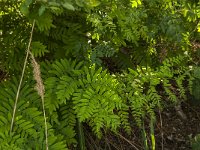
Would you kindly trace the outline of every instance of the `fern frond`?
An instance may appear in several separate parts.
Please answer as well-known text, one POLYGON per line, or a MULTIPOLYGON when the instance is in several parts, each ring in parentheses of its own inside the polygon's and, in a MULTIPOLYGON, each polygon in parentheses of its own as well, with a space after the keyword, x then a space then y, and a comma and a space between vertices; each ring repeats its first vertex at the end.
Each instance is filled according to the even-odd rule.
POLYGON ((195 78, 189 73, 187 74, 189 79, 188 80, 188 88, 191 95, 192 93, 193 89, 192 91, 193 87, 193 83, 195 79, 195 78))
POLYGON ((146 99, 145 95, 142 94, 138 92, 135 92, 134 95, 131 96, 130 94, 129 100, 131 104, 131 106, 132 114, 138 126, 141 127, 142 125, 142 121, 145 115, 146 115, 145 112, 145 107, 146 99))
POLYGON ((186 90, 183 84, 184 79, 185 81, 186 76, 187 75, 183 74, 181 75, 180 75, 176 78, 175 79, 176 82, 179 90, 179 93, 180 97, 184 99, 185 101, 186 99, 186 90))
MULTIPOLYGON (((38 101, 39 97, 38 97, 36 92, 33 87, 33 82, 27 79, 25 81, 22 85, 21 92, 19 99, 19 103, 17 104, 17 108, 15 120, 13 128, 13 132, 11 135, 9 134, 10 130, 9 125, 11 121, 11 117, 12 107, 14 105, 15 95, 17 88, 18 82, 16 78, 13 78, 7 82, 2 82, 0 88, 0 105, 2 109, 0 111, 0 139, 1 145, 4 149, 8 148, 12 149, 12 147, 22 149, 45 149, 44 123, 43 122, 42 110, 41 107, 38 107, 38 101), (34 105, 39 108, 33 107, 34 105)), ((55 134, 55 132, 52 128, 51 124, 48 123, 49 130, 50 136, 54 137, 54 141, 49 143, 53 148, 58 150, 62 149, 66 149, 66 144, 63 138, 58 138, 59 136, 55 134)))
POLYGON ((44 54, 49 52, 46 48, 46 46, 39 42, 32 42, 31 51, 35 57, 40 57, 44 56, 44 54))
POLYGON ((129 120, 129 107, 125 104, 123 102, 122 107, 119 111, 118 114, 120 118, 122 127, 124 128, 126 132, 130 135, 131 133, 131 128, 129 120))
POLYGON ((176 94, 172 92, 170 88, 171 88, 171 84, 168 83, 168 81, 163 81, 163 83, 164 89, 167 95, 168 97, 169 95, 169 100, 173 102, 173 103, 177 103, 178 101, 178 99, 176 95, 174 95, 176 94))
POLYGON ((55 77, 52 77, 48 78, 45 82, 46 87, 45 98, 46 104, 45 102, 45 107, 48 108, 50 113, 51 113, 56 110, 57 107, 58 109, 59 105, 59 101, 55 100, 57 99, 56 90, 56 88, 58 84, 59 80, 55 77))
POLYGON ((161 103, 161 97, 156 90, 154 86, 150 86, 150 87, 147 93, 147 98, 150 103, 151 101, 151 106, 149 106, 153 109, 156 107, 161 107, 160 101, 161 103))
POLYGON ((42 31, 47 31, 52 27, 54 27, 53 23, 53 19, 51 14, 48 12, 44 12, 40 17, 39 14, 37 12, 33 12, 31 15, 33 16, 30 16, 36 20, 36 24, 37 24, 39 30, 42 31))
POLYGON ((78 87, 78 83, 77 76, 78 78, 81 74, 81 71, 79 70, 82 66, 83 64, 82 62, 78 63, 75 62, 77 61, 69 61, 65 59, 63 59, 59 61, 55 61, 51 66, 51 68, 49 71, 49 78, 45 80, 46 90, 46 96, 45 94, 46 100, 46 106, 49 110, 51 113, 57 109, 61 104, 66 103, 66 100, 70 100, 70 98, 77 89, 78 87))
POLYGON ((57 75, 55 76, 60 77, 64 75, 69 75, 73 74, 73 71, 81 69, 83 65, 83 62, 76 63, 78 62, 69 60, 64 59, 59 60, 61 61, 55 61, 52 65, 52 69, 48 72, 51 73, 53 75, 57 75))
POLYGON ((105 126, 114 130, 120 125, 120 118, 116 115, 113 113, 114 109, 120 109, 121 107, 121 103, 122 103, 121 99, 117 93, 117 81, 110 75, 105 72, 107 71, 102 71, 102 69, 101 68, 96 71, 94 65, 89 68, 84 67, 83 78, 78 80, 80 84, 82 89, 77 90, 73 95, 73 100, 75 112, 80 121, 89 121, 93 131, 99 136, 101 136, 100 129, 104 127, 105 126))
POLYGON ((59 113, 59 123, 57 128, 58 128, 60 134, 61 132, 62 136, 63 134, 66 140, 67 138, 67 145, 76 144, 77 142, 75 138, 76 133, 74 127, 75 129, 76 123, 76 117, 75 112, 73 108, 73 103, 69 101, 68 100, 66 104, 61 106, 58 113, 59 113))
POLYGON ((68 76, 62 76, 60 79, 60 80, 57 87, 57 93, 56 91, 57 97, 60 101, 61 99, 61 104, 62 102, 65 103, 65 100, 69 100, 70 98, 77 89, 78 88, 77 86, 77 82, 72 78, 68 76))

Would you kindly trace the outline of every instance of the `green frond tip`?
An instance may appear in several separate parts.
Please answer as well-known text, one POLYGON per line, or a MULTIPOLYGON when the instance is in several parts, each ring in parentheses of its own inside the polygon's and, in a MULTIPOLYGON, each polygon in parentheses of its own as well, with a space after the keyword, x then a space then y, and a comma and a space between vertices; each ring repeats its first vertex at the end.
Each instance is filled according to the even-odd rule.
POLYGON ((46 49, 46 46, 39 42, 32 42, 31 47, 31 51, 35 57, 41 57, 45 55, 45 53, 46 53, 50 52, 46 49))

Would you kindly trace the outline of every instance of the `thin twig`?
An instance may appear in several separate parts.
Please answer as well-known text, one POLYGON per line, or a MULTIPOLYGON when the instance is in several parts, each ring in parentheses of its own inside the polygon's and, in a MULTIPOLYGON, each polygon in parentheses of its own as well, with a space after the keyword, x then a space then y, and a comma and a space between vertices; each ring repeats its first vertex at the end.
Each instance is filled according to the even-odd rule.
POLYGON ((99 148, 94 140, 94 138, 89 135, 89 132, 84 132, 87 134, 85 134, 88 138, 85 139, 88 140, 89 138, 90 142, 87 143, 89 143, 88 146, 91 142, 92 143, 94 147, 91 148, 95 149, 99 149, 99 148))
POLYGON ((120 149, 113 143, 106 138, 108 137, 105 137, 107 140, 112 146, 113 147, 117 150, 123 150, 121 149, 120 149))
POLYGON ((45 124, 45 129, 46 143, 46 150, 48 150, 48 129, 47 124, 45 111, 44 102, 44 97, 40 97, 42 98, 43 112, 45 124))
POLYGON ((16 112, 17 104, 19 97, 19 95, 23 79, 25 70, 26 68, 27 61, 29 53, 32 40, 32 37, 35 24, 35 19, 33 22, 32 29, 30 35, 30 37, 27 50, 26 52, 26 56, 24 62, 23 68, 20 80, 17 91, 15 100, 15 104, 14 105, 12 118, 11 123, 10 130, 10 134, 12 133, 14 121, 16 112))
POLYGON ((134 145, 133 145, 131 141, 130 141, 120 134, 116 134, 120 136, 120 138, 124 139, 126 142, 127 142, 133 147, 137 150, 140 150, 134 145))
MULTIPOLYGON (((109 150, 111 150, 111 148, 109 142, 107 138, 105 138, 105 148, 106 150, 106 145, 107 145, 109 150)), ((103 129, 105 134, 105 137, 107 137, 107 131, 106 133, 105 129, 103 129)))
POLYGON ((120 144, 118 145, 120 145, 120 149, 123 150, 123 147, 119 138, 119 136, 117 136, 117 138, 120 144))

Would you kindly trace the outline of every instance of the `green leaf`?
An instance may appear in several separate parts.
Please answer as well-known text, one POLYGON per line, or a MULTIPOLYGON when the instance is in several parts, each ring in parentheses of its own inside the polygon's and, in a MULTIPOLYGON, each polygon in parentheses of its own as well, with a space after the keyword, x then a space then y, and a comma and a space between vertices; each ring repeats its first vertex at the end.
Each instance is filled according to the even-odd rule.
POLYGON ((77 5, 80 7, 83 7, 84 5, 82 0, 75 0, 77 5))
POLYGON ((194 77, 200 79, 200 67, 196 67, 194 70, 194 77))
POLYGON ((45 12, 46 6, 42 5, 39 9, 39 10, 38 13, 39 11, 39 16, 40 16, 45 12))
POLYGON ((200 32, 200 23, 198 23, 197 30, 197 32, 200 32))
POLYGON ((97 7, 99 4, 100 6, 100 2, 96 0, 88 0, 90 1, 86 0, 88 1, 86 2, 88 6, 93 7, 97 7))
POLYGON ((48 2, 48 5, 53 6, 59 7, 61 5, 59 3, 55 2, 48 2))
POLYGON ((29 10, 28 6, 24 3, 23 2, 20 8, 20 11, 26 16, 29 14, 29 10))
POLYGON ((25 3, 26 6, 29 6, 32 2, 32 0, 26 0, 25 3))
POLYGON ((138 5, 136 1, 132 1, 132 5, 133 9, 134 7, 138 7, 136 6, 138 5))
POLYGON ((92 39, 96 39, 98 42, 99 38, 99 34, 97 33, 95 33, 92 35, 92 39))
POLYGON ((142 4, 140 0, 131 0, 132 8, 136 7, 137 9, 138 5, 141 5, 142 4))
POLYGON ((65 9, 66 7, 66 9, 74 11, 75 9, 73 5, 67 2, 63 4, 62 4, 65 9))

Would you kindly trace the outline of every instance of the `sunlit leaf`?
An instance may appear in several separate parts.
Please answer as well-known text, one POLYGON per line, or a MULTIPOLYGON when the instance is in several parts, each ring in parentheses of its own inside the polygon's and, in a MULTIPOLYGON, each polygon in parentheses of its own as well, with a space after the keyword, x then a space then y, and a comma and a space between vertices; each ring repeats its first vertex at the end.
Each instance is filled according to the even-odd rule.
POLYGON ((198 32, 200 32, 200 24, 199 22, 197 29, 198 32))
POLYGON ((91 7, 96 7, 100 5, 100 2, 97 0, 88 0, 90 1, 86 0, 88 1, 86 2, 88 6, 89 5, 91 7))
POLYGON ((137 2, 136 1, 132 1, 132 5, 133 9, 135 7, 137 7, 137 2))

